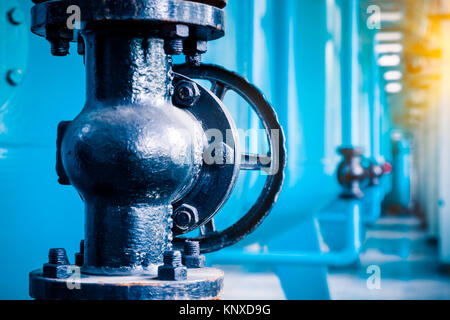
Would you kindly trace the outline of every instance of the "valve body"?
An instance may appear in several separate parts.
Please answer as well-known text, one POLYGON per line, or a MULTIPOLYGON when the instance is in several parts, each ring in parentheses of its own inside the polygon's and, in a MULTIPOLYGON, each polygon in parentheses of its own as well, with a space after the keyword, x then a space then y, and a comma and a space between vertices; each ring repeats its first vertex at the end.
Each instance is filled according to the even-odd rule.
POLYGON ((76 256, 76 266, 71 266, 66 258, 57 264, 47 263, 52 272, 33 271, 30 275, 30 296, 39 299, 215 299, 220 295, 223 285, 223 271, 205 267, 205 257, 200 253, 214 251, 235 243, 256 228, 269 212, 281 188, 285 163, 284 138, 275 113, 259 91, 233 73, 225 73, 224 81, 250 101, 255 101, 258 113, 267 121, 267 132, 271 127, 277 130, 276 139, 272 139, 271 165, 280 169, 267 179, 266 186, 257 204, 236 224, 222 232, 213 231, 209 236, 190 239, 176 237, 199 228, 200 233, 227 201, 236 183, 241 166, 240 144, 235 124, 218 95, 187 77, 172 71, 172 55, 184 53, 189 67, 200 66, 200 55, 206 51, 206 42, 224 36, 224 13, 221 9, 226 5, 226 0, 113 0, 109 1, 71 0, 37 1, 32 10, 32 31, 50 41, 52 55, 63 56, 69 53, 71 40, 78 43, 78 53, 84 56, 86 71, 86 103, 80 114, 72 121, 63 121, 58 128, 57 172, 61 184, 75 187, 85 204, 85 237, 76 256), (78 6, 83 14, 76 31, 67 26, 68 6, 78 6), (72 269, 79 270, 80 277, 74 280, 80 290, 72 290, 72 269), (209 136, 211 129, 218 136, 226 137, 226 141, 217 141, 209 136), (284 147, 276 149, 274 143, 284 147))
POLYGON ((62 142, 61 155, 64 170, 70 182, 81 193, 86 205, 85 259, 82 271, 93 274, 126 274, 145 273, 148 268, 161 263, 163 252, 171 249, 172 209, 171 203, 186 192, 198 175, 205 141, 203 130, 197 120, 184 110, 174 106, 171 101, 171 69, 170 58, 164 53, 164 40, 142 36, 135 36, 126 31, 108 31, 85 32, 87 83, 87 102, 81 114, 67 126, 62 142))

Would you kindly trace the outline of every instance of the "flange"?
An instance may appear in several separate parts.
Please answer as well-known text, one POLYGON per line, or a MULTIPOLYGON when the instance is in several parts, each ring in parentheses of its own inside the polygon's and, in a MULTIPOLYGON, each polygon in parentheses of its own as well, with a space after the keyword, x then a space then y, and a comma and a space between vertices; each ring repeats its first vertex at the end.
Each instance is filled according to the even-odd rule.
POLYGON ((219 299, 223 289, 223 279, 224 275, 222 271, 212 268, 188 269, 188 277, 186 281, 162 281, 157 279, 156 276, 136 276, 116 277, 87 275, 80 273, 80 268, 76 266, 70 266, 74 273, 70 278, 62 279, 44 278, 42 269, 36 270, 30 273, 30 296, 38 300, 57 300, 61 299, 68 300, 208 300, 219 299))
POLYGON ((115 23, 134 23, 133 27, 137 29, 140 24, 145 32, 162 32, 162 27, 166 24, 184 24, 189 26, 190 30, 189 35, 198 40, 213 40, 223 37, 225 32, 225 13, 217 7, 197 2, 169 0, 118 0, 102 1, 80 0, 59 0, 36 4, 32 9, 32 32, 38 35, 48 37, 50 30, 58 30, 59 34, 67 40, 76 41, 78 36, 66 26, 73 13, 69 8, 79 7, 80 16, 79 27, 83 30, 93 25, 98 26, 115 23))

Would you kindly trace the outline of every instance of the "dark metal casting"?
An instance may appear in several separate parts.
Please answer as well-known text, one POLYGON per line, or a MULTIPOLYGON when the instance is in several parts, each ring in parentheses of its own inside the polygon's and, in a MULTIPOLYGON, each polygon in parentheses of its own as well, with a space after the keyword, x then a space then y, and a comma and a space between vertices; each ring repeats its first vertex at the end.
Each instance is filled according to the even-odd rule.
POLYGON ((362 165, 361 166, 362 157, 361 157, 363 153, 361 149, 355 148, 342 148, 338 150, 343 156, 344 158, 340 165, 339 165, 337 174, 339 183, 341 184, 344 190, 341 194, 341 197, 346 198, 362 198, 364 195, 361 189, 360 185, 362 181, 366 178, 366 172, 362 165))
POLYGON ((372 162, 367 169, 367 175, 369 179, 369 186, 375 186, 379 185, 379 179, 385 174, 382 166, 374 162, 372 162))
POLYGON ((224 0, 179 1, 175 0, 118 0, 102 1, 80 0, 56 0, 37 3, 32 10, 32 32, 45 37, 51 43, 53 55, 62 56, 68 54, 69 42, 78 41, 78 51, 85 58, 87 95, 85 107, 74 120, 62 122, 58 128, 56 169, 61 184, 75 186, 85 204, 85 238, 76 257, 76 266, 71 266, 66 258, 30 274, 30 294, 37 299, 185 299, 200 299, 217 298, 221 291, 223 275, 219 270, 205 268, 205 258, 199 253, 215 251, 238 242, 259 226, 274 204, 282 186, 286 161, 283 132, 273 109, 258 89, 236 74, 213 65, 200 65, 200 55, 207 51, 206 41, 224 36, 224 0), (265 186, 257 202, 238 223, 221 232, 215 231, 213 218, 232 194, 240 170, 265 170, 268 174, 265 186), (264 155, 241 154, 237 128, 222 101, 228 90, 233 90, 249 103, 265 126, 270 152, 264 155), (69 30, 66 24, 68 17, 67 8, 72 5, 80 7, 82 14, 79 29, 69 30), (177 73, 172 72, 172 54, 185 53, 190 64, 176 67, 177 73), (72 272, 80 274, 81 289, 70 291, 72 272), (179 236, 200 229, 201 237, 187 240, 179 236), (211 91, 191 79, 208 79, 212 84, 211 91))
MULTIPOLYGON (((165 33, 166 24, 179 24, 189 26, 189 36, 184 38, 189 42, 200 40, 214 40, 224 36, 225 19, 224 12, 220 9, 221 5, 216 7, 195 1, 161 0, 114 0, 104 1, 82 0, 59 0, 55 1, 48 1, 37 4, 32 8, 32 30, 35 34, 46 37, 52 44, 52 52, 62 55, 63 51, 56 48, 66 48, 68 42, 78 40, 78 30, 71 30, 66 26, 71 14, 66 12, 69 7, 75 5, 80 8, 81 16, 80 26, 82 30, 99 27, 112 26, 117 24, 132 23, 134 32, 151 33, 154 37, 165 38, 172 38, 165 33)), ((218 5, 218 1, 213 1, 218 5)))
MULTIPOLYGON (((210 5, 215 6, 219 8, 224 8, 226 5, 228 0, 182 0, 184 1, 188 1, 201 3, 210 5)), ((38 4, 44 2, 49 1, 51 0, 31 0, 34 2, 32 3, 38 4)), ((91 1, 95 1, 97 0, 93 0, 91 1)))
MULTIPOLYGON (((190 78, 207 80, 211 82, 211 91, 219 98, 223 100, 228 91, 233 91, 246 100, 256 113, 263 124, 267 133, 270 150, 269 155, 242 155, 242 162, 240 162, 240 170, 267 170, 268 174, 264 188, 257 201, 253 206, 237 223, 223 231, 216 231, 214 227, 213 215, 202 223, 203 234, 199 237, 190 239, 199 242, 202 253, 212 252, 237 243, 255 230, 269 213, 276 201, 284 180, 284 171, 286 164, 285 137, 274 110, 259 89, 237 74, 215 65, 202 65, 198 67, 186 64, 174 66, 174 70, 190 78)), ((186 238, 179 237, 174 239, 174 246, 182 251, 186 238)), ((213 189, 208 196, 212 196, 213 189)))
POLYGON ((76 266, 81 267, 84 263, 84 247, 85 245, 84 240, 81 240, 80 245, 80 250, 79 252, 75 254, 75 265, 78 265, 76 266))
POLYGON ((49 261, 43 265, 43 273, 44 277, 55 279, 64 279, 69 277, 72 273, 70 265, 68 259, 67 254, 65 249, 61 248, 55 248, 49 250, 49 261))
POLYGON ((218 299, 222 293, 223 289, 223 272, 217 269, 208 268, 192 269, 188 269, 187 274, 187 280, 183 281, 166 281, 158 280, 156 276, 152 277, 146 276, 113 277, 101 276, 93 276, 80 273, 78 267, 72 266, 74 273, 71 277, 64 279, 52 279, 43 277, 42 270, 38 270, 31 272, 29 276, 30 282, 30 296, 37 299, 58 300, 212 300, 218 299))

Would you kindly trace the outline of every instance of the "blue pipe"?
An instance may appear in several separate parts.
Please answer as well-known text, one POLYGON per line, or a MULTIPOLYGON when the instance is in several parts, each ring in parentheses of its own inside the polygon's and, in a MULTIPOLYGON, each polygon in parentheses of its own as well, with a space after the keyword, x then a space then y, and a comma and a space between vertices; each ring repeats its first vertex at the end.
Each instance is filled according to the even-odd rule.
MULTIPOLYGON (((320 265, 347 266, 355 262, 358 258, 362 246, 361 239, 361 201, 357 200, 350 200, 338 199, 317 215, 317 219, 325 219, 331 222, 336 223, 345 222, 349 231, 346 234, 346 247, 340 251, 314 252, 286 251, 265 252, 264 250, 256 252, 252 252, 235 249, 224 250, 219 253, 214 253, 207 256, 211 264, 254 264, 277 265, 281 264, 296 265, 320 265)), ((291 241, 296 241, 296 239, 291 239, 291 241)))
POLYGON ((364 202, 364 211, 362 217, 362 221, 364 225, 372 225, 376 223, 379 219, 381 217, 382 211, 381 205, 383 200, 385 196, 385 191, 381 183, 377 186, 371 186, 363 190, 365 196, 362 201, 364 202))
MULTIPOLYGON (((318 250, 309 252, 309 248, 301 248, 292 241, 298 237, 299 232, 292 234, 292 239, 284 241, 273 240, 278 238, 289 239, 290 231, 283 218, 283 233, 272 223, 264 223, 270 230, 270 234, 265 235, 267 246, 283 250, 294 247, 289 253, 262 254, 261 259, 267 262, 274 257, 273 265, 285 260, 292 260, 285 256, 292 253, 297 264, 318 264, 325 265, 329 264, 346 265, 353 262, 357 259, 361 244, 361 223, 362 201, 347 201, 339 199, 324 209, 317 203, 319 214, 315 215, 314 219, 321 217, 321 222, 325 221, 325 217, 332 213, 334 219, 338 219, 342 221, 350 221, 346 230, 346 244, 343 249, 338 251, 322 252, 318 250), (350 218, 348 212, 358 212, 358 219, 350 218)), ((343 116, 342 120, 345 130, 343 141, 351 146, 357 143, 360 132, 368 126, 360 126, 360 120, 358 114, 358 104, 355 100, 355 95, 359 87, 356 83, 359 71, 358 64, 358 34, 356 9, 358 4, 353 0, 336 1, 336 5, 342 5, 341 10, 343 15, 341 35, 336 36, 336 40, 343 36, 342 43, 337 46, 343 49, 339 54, 341 63, 343 67, 341 71, 343 116)), ((258 260, 257 253, 242 252, 237 249, 226 250, 219 255, 211 255, 211 260, 215 263, 221 262, 227 264, 258 260)), ((339 9, 331 9, 323 3, 303 1, 301 2, 288 2, 282 6, 274 6, 275 11, 282 16, 294 11, 286 9, 299 5, 313 7, 315 12, 322 10, 328 10, 328 15, 339 16, 339 9)), ((292 211, 292 201, 288 202, 289 209, 282 207, 284 198, 288 195, 294 197, 287 191, 294 191, 293 187, 297 185, 287 179, 287 185, 292 187, 284 190, 280 196, 280 201, 269 219, 283 211, 292 211)), ((278 106, 291 105, 294 98, 288 100, 288 95, 284 94, 286 86, 283 84, 281 88, 276 87, 273 94, 278 106)), ((286 64, 289 59, 276 59, 279 64, 275 68, 278 72, 289 69, 286 64)), ((302 220, 307 220, 311 217, 300 218, 298 213, 296 218, 298 222, 291 218, 292 224, 303 224, 302 220)), ((283 24, 282 30, 276 32, 278 40, 289 28, 283 24)), ((312 90, 299 90, 300 98, 310 97, 305 95, 312 90)), ((292 152, 297 153, 299 148, 288 148, 291 160, 293 159, 292 152)), ((278 109, 280 119, 284 119, 286 110, 278 109)), ((313 43, 319 48, 323 47, 323 43, 308 42, 311 47, 313 43)), ((316 86, 323 79, 313 79, 318 81, 312 83, 316 86)), ((326 37, 318 40, 315 36, 314 41, 326 41, 326 37)), ((283 41, 278 47, 285 46, 288 41, 283 41)), ((342 239, 342 232, 337 232, 338 238, 342 239)), ((282 82, 276 76, 278 85, 282 82)), ((289 19, 277 19, 281 21, 289 21, 289 19)), ((298 187, 296 194, 302 193, 298 187)), ((316 70, 315 75, 322 74, 316 70)), ((289 52, 289 48, 281 52, 289 52)), ((251 237, 255 242, 259 239, 251 237)), ((298 33, 300 29, 293 29, 298 33)), ((309 82, 302 82, 303 86, 309 82)), ((299 241, 306 238, 306 234, 299 241)), ((321 30, 319 27, 313 30, 321 30)), ((304 181, 307 185, 310 181, 304 181)), ((261 236, 261 230, 257 233, 261 236)))
POLYGON ((360 109, 358 91, 360 87, 359 80, 359 40, 357 8, 357 0, 339 0, 340 13, 342 18, 341 29, 341 35, 342 39, 341 48, 341 83, 342 115, 343 144, 345 147, 360 146, 361 127, 360 120, 360 109))
POLYGON ((410 143, 407 137, 406 138, 403 134, 400 138, 400 135, 394 142, 394 151, 392 191, 391 195, 391 199, 392 203, 404 209, 409 207, 411 200, 411 188, 410 173, 411 151, 410 143))

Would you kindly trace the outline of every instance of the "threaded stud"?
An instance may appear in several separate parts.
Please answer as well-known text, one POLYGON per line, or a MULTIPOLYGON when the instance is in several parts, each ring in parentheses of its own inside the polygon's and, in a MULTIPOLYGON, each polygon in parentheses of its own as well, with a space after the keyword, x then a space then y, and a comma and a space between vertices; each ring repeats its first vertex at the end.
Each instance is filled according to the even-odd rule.
POLYGON ((69 263, 66 251, 64 248, 53 248, 49 250, 48 258, 49 256, 49 262, 50 264, 59 265, 64 265, 69 264, 69 263))
POLYGON ((80 253, 84 253, 84 248, 85 242, 86 241, 82 240, 80 242, 80 253))
POLYGON ((182 53, 183 51, 183 39, 166 39, 165 46, 166 53, 172 55, 178 55, 182 53))
POLYGON ((182 256, 180 251, 166 251, 164 254, 163 259, 165 267, 166 266, 171 266, 175 267, 182 266, 182 256))
POLYGON ((52 55, 57 56, 65 56, 69 54, 70 43, 69 41, 65 39, 58 38, 51 41, 51 51, 52 55))
POLYGON ((191 241, 187 240, 184 244, 184 255, 187 256, 196 256, 200 255, 200 243, 197 241, 191 241))

